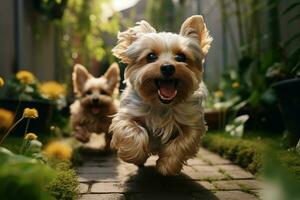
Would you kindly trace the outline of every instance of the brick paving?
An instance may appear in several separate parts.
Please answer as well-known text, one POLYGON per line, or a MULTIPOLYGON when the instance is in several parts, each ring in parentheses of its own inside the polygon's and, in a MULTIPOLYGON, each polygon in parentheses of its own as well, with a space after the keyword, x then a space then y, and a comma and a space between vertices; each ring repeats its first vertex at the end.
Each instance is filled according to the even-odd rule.
POLYGON ((188 165, 184 167, 180 175, 165 177, 157 173, 154 168, 157 157, 155 156, 150 157, 143 168, 139 168, 134 165, 126 163, 117 158, 116 153, 104 154, 99 151, 95 151, 83 154, 84 164, 76 168, 79 176, 80 186, 81 200, 164 200, 168 199, 177 200, 248 200, 257 200, 262 186, 260 181, 256 180, 254 176, 250 173, 233 164, 229 161, 211 152, 204 149, 200 149, 197 157, 188 161, 188 165))

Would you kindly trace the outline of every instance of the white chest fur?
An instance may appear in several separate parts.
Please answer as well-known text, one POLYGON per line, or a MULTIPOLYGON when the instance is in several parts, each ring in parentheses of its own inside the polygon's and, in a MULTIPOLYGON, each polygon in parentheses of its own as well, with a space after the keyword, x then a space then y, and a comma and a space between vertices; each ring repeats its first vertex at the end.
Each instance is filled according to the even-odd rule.
POLYGON ((130 118, 140 117, 144 118, 147 131, 151 139, 152 136, 160 138, 160 142, 163 144, 169 141, 173 134, 183 134, 180 125, 185 125, 191 127, 192 129, 196 129, 204 126, 204 120, 203 113, 202 102, 206 96, 207 91, 205 85, 201 83, 198 90, 191 96, 185 101, 181 103, 174 106, 153 106, 145 103, 132 88, 127 87, 123 94, 121 101, 121 105, 119 110, 119 114, 124 115, 130 118))

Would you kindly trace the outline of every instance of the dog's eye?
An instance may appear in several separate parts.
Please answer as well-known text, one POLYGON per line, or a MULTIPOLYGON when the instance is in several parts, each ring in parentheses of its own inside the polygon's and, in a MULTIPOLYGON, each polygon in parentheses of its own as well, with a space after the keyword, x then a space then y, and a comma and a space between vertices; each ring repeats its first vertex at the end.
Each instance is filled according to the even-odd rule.
POLYGON ((91 92, 93 91, 89 90, 84 93, 87 95, 91 95, 93 93, 91 92))
POLYGON ((177 54, 175 56, 175 60, 179 62, 186 62, 186 60, 187 60, 185 55, 182 53, 177 54))
POLYGON ((104 95, 108 95, 110 94, 106 91, 102 90, 101 89, 100 94, 104 95))
POLYGON ((156 61, 158 57, 157 56, 155 53, 149 53, 146 58, 148 60, 146 61, 150 63, 156 61))

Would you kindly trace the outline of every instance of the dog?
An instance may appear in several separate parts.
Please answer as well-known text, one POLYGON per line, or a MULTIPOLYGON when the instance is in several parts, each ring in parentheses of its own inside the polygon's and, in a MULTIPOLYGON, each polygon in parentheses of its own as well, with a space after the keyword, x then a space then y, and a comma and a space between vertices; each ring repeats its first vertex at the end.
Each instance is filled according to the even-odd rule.
POLYGON ((204 60, 210 47, 212 39, 201 15, 194 15, 184 21, 179 34, 167 32, 157 32, 147 21, 141 21, 126 31, 118 33, 118 42, 112 51, 114 55, 127 65, 124 76, 125 76, 126 87, 121 97, 120 107, 112 122, 110 129, 112 133, 111 147, 117 150, 119 157, 126 162, 142 166, 150 155, 157 154, 159 158, 156 162, 156 168, 162 175, 175 175, 179 173, 188 159, 196 155, 198 151, 201 137, 206 131, 202 103, 206 96, 207 90, 202 80, 204 60))
POLYGON ((90 138, 91 133, 105 133, 105 149, 109 149, 111 139, 111 135, 107 133, 112 120, 112 115, 116 114, 117 110, 118 104, 114 97, 118 91, 119 84, 120 78, 120 73, 118 65, 115 63, 109 67, 107 71, 103 76, 96 78, 89 73, 84 66, 77 64, 74 67, 73 74, 72 72, 73 89, 78 99, 70 106, 71 118, 71 123, 73 130, 73 134, 75 138, 84 143, 88 142, 90 138))

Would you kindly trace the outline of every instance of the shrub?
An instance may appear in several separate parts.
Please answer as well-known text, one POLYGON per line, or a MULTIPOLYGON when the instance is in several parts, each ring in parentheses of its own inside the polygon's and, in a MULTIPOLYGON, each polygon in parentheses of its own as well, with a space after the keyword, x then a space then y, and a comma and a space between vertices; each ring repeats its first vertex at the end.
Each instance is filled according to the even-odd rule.
POLYGON ((70 162, 63 162, 59 160, 51 160, 47 165, 37 160, 21 155, 16 155, 4 148, 0 147, 0 184, 1 182, 0 191, 1 197, 5 197, 5 200, 25 199, 36 200, 52 200, 56 199, 63 200, 70 200, 77 199, 79 194, 78 187, 79 183, 78 183, 76 174, 74 170, 70 168, 70 162))
POLYGON ((300 156, 294 151, 288 151, 283 149, 279 149, 271 143, 275 141, 268 139, 240 139, 229 137, 223 134, 207 134, 203 139, 203 146, 210 150, 215 152, 237 164, 246 169, 252 173, 257 174, 262 168, 265 163, 264 162, 268 157, 273 156, 274 159, 278 159, 281 166, 285 168, 291 173, 296 176, 296 178, 300 180, 300 156), (272 152, 271 156, 269 152, 266 156, 266 150, 272 152))
POLYGON ((70 164, 68 162, 64 162, 58 161, 58 163, 52 163, 53 167, 57 170, 57 175, 55 179, 50 182, 47 186, 47 189, 50 191, 51 195, 60 200, 70 200, 77 199, 79 195, 78 187, 79 185, 76 174, 74 170, 70 168, 70 164))
POLYGON ((259 141, 254 141, 242 139, 232 138, 225 137, 220 135, 206 135, 203 139, 203 146, 229 159, 235 163, 239 165, 253 173, 257 173, 261 165, 263 149, 264 145, 259 141))
POLYGON ((37 160, 28 158, 24 156, 19 155, 15 155, 1 147, 0 156, 0 184, 1 182, 0 192, 1 196, 8 200, 22 199, 39 200, 47 200, 54 199, 51 195, 49 191, 44 186, 55 177, 55 171, 48 166, 38 162, 37 160))

